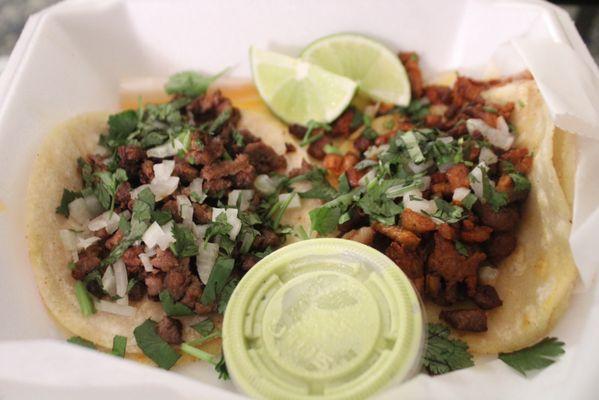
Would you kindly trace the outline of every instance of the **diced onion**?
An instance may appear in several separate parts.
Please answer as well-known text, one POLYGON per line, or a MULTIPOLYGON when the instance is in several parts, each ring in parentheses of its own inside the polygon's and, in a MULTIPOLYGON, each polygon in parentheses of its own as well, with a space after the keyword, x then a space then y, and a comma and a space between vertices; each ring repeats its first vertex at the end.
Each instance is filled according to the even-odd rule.
POLYGON ((136 311, 134 307, 127 305, 117 304, 117 303, 104 300, 100 300, 95 302, 95 307, 97 311, 100 311, 127 317, 131 317, 135 315, 136 311))
POLYGON ((158 179, 155 177, 151 182, 150 189, 154 194, 157 202, 172 194, 177 188, 179 183, 179 177, 169 177, 165 179, 158 179))
POLYGON ((146 246, 145 253, 147 255, 150 257, 152 257, 156 255, 156 251, 155 248, 150 248, 146 246))
POLYGON ((213 267, 218 256, 219 249, 219 245, 214 243, 199 243, 199 252, 196 258, 196 264, 199 276, 201 281, 205 284, 207 284, 210 275, 213 267))
POLYGON ((164 180, 171 176, 172 172, 174 171, 175 163, 173 160, 164 160, 162 163, 154 164, 153 169, 155 175, 154 179, 164 180))
POLYGON ((228 197, 228 201, 227 205, 233 207, 237 207, 239 201, 239 210, 244 211, 249 208, 250 202, 254 195, 254 190, 234 190, 229 193, 228 197))
POLYGON ((65 250, 77 253, 77 234, 74 232, 70 230, 66 229, 62 229, 59 231, 59 235, 65 249, 65 250))
POLYGON ((79 261, 78 252, 75 250, 74 249, 71 253, 73 262, 77 262, 79 261))
POLYGON ((448 171, 454 164, 452 163, 446 163, 438 166, 440 172, 444 173, 448 171))
POLYGON ((450 136, 447 136, 443 137, 438 137, 437 140, 445 144, 448 144, 453 142, 454 138, 450 136))
POLYGON ((111 234, 115 232, 118 228, 120 217, 118 214, 113 211, 106 211, 97 217, 91 220, 88 224, 88 229, 93 232, 105 228, 108 233, 111 234))
POLYGON ((190 197, 192 201, 202 203, 207 196, 206 195, 203 191, 203 179, 201 178, 195 178, 191 183, 189 186, 190 193, 190 197))
POLYGON ((486 172, 488 168, 484 162, 481 162, 470 172, 468 176, 471 188, 477 198, 482 199, 483 197, 483 170, 486 172))
POLYGON ((411 161, 408 163, 408 167, 412 172, 417 173, 415 174, 424 172, 428 169, 434 164, 433 160, 428 160, 428 161, 417 164, 415 162, 411 161))
POLYGON ((489 266, 484 266, 478 269, 478 276, 481 283, 489 285, 493 285, 497 279, 498 275, 499 275, 499 271, 497 268, 493 268, 489 266))
POLYGON ((175 164, 173 160, 165 160, 159 164, 154 164, 153 169, 155 175, 150 184, 150 189, 154 194, 157 201, 161 200, 171 194, 177 189, 179 182, 179 177, 175 177, 171 176, 174 169, 175 164))
POLYGON ((479 162, 483 162, 487 165, 491 165, 496 163, 498 162, 498 158, 496 154, 490 149, 486 147, 483 147, 480 152, 479 158, 479 162))
POLYGON ((148 254, 144 253, 140 253, 139 256, 138 256, 143 265, 146 272, 150 272, 153 271, 153 266, 150 261, 150 257, 148 254))
POLYGON ((129 303, 128 295, 126 295, 122 297, 115 300, 115 303, 121 305, 127 306, 129 303))
POLYGON ((207 230, 210 226, 210 224, 205 224, 203 225, 195 225, 192 227, 194 235, 195 235, 198 240, 202 240, 205 236, 207 230))
POLYGON ((94 217, 102 213, 103 212, 103 208, 100 203, 96 197, 96 196, 91 195, 91 196, 84 197, 84 200, 87 208, 92 217, 94 217))
POLYGON ((452 199, 454 201, 461 202, 467 195, 471 193, 471 190, 467 188, 461 187, 457 188, 456 188, 453 194, 452 199))
POLYGON ((406 193, 403 198, 403 204, 405 208, 408 208, 415 212, 417 212, 426 215, 425 213, 430 214, 434 214, 437 210, 437 206, 433 200, 427 200, 422 197, 422 191, 414 189, 406 193))
POLYGON ((86 238, 78 237, 77 242, 77 249, 83 250, 86 249, 94 243, 100 240, 100 237, 94 236, 90 236, 92 237, 86 238))
POLYGON ((135 200, 142 191, 147 188, 151 188, 149 184, 144 184, 130 191, 131 198, 135 200))
POLYGON ((231 240, 234 240, 237 236, 240 230, 242 225, 241 221, 238 217, 238 210, 234 208, 225 209, 219 208, 213 208, 212 217, 212 221, 216 221, 217 217, 224 212, 226 215, 227 223, 233 226, 229 232, 229 236, 231 240))
POLYGON ((376 171, 375 169, 371 169, 371 170, 361 177, 358 183, 362 186, 365 186, 369 184, 367 183, 374 181, 376 178, 376 171))
POLYGON ((146 153, 148 157, 157 158, 164 158, 173 156, 177 154, 181 150, 186 149, 182 142, 178 139, 174 139, 173 142, 169 141, 161 145, 148 149, 146 153))
POLYGON ((424 176, 420 178, 421 182, 421 184, 419 188, 422 191, 429 189, 431 182, 431 177, 429 176, 424 176))
POLYGON ((379 146, 371 146, 365 151, 364 152, 364 157, 368 159, 372 158, 377 157, 381 154, 389 150, 390 146, 387 144, 383 144, 379 146))
POLYGON ((280 203, 281 202, 286 202, 291 196, 292 198, 289 202, 287 209, 292 209, 301 207, 300 206, 300 200, 298 195, 294 192, 290 193, 288 193, 280 194, 278 198, 280 203))
POLYGON ((166 250, 169 246, 169 245, 175 241, 171 231, 173 226, 172 221, 162 227, 155 222, 146 230, 142 236, 142 239, 148 248, 152 248, 156 246, 160 247, 162 250, 166 250))
POLYGON ((127 293, 128 280, 126 267, 123 261, 119 258, 113 265, 114 272, 116 284, 116 295, 123 298, 127 293))
POLYGON ((254 182, 255 188, 260 192, 264 194, 270 194, 274 193, 278 185, 278 182, 275 182, 272 178, 265 174, 262 174, 257 176, 254 182))
POLYGON ((86 201, 82 198, 77 198, 68 204, 70 218, 80 225, 85 225, 92 217, 92 215, 87 207, 86 201))
POLYGON ((481 119, 469 119, 465 122, 469 133, 472 134, 476 131, 479 131, 486 140, 490 142, 494 146, 504 150, 509 150, 513 143, 515 138, 509 131, 509 127, 503 117, 499 117, 497 120, 497 128, 494 128, 488 125, 481 119))
POLYGON ((191 226, 193 223, 193 207, 188 197, 183 195, 177 195, 176 198, 177 203, 180 215, 183 220, 183 223, 187 226, 191 226))
POLYGON ((114 271, 112 267, 113 266, 108 266, 105 271, 105 272, 102 277, 102 281, 103 289, 111 296, 115 296, 116 294, 116 281, 114 271))

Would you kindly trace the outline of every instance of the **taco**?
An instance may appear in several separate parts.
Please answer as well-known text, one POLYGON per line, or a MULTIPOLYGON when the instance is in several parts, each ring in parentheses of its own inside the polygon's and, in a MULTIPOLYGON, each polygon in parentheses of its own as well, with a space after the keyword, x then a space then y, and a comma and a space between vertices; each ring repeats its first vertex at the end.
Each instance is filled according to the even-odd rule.
MULTIPOLYGON (((310 212, 312 227, 322 235, 334 235, 368 244, 389 256, 411 279, 425 303, 429 321, 442 320, 453 328, 454 334, 465 340, 474 354, 494 354, 518 350, 541 340, 566 308, 578 274, 569 245, 575 161, 575 149, 573 136, 556 129, 532 77, 525 73, 508 79, 481 81, 455 76, 450 85, 424 85, 415 53, 400 54, 410 77, 413 101, 405 108, 379 103, 355 104, 330 125, 311 133, 320 137, 308 147, 308 153, 321 160, 332 190, 324 205, 310 212)), ((305 132, 305 128, 295 126, 292 131, 305 132)))
MULTIPOLYGON (((141 358, 142 351, 162 367, 170 368, 179 356, 157 358, 147 342, 154 339, 174 345, 200 338, 219 326, 229 296, 240 277, 262 257, 296 237, 299 228, 309 232, 309 219, 303 208, 317 205, 316 201, 300 199, 289 182, 289 176, 302 174, 306 169, 304 150, 291 144, 293 139, 281 123, 263 113, 239 110, 217 90, 190 91, 175 87, 168 90, 175 96, 165 104, 147 104, 136 111, 128 110, 112 115, 97 113, 80 116, 63 124, 47 137, 36 157, 29 183, 27 225, 31 259, 42 298, 55 319, 70 332, 103 348, 110 349, 116 336, 127 338, 127 356, 141 358)), ((219 340, 205 341, 202 349, 219 353, 219 340)), ((179 79, 197 75, 177 75, 179 79)))

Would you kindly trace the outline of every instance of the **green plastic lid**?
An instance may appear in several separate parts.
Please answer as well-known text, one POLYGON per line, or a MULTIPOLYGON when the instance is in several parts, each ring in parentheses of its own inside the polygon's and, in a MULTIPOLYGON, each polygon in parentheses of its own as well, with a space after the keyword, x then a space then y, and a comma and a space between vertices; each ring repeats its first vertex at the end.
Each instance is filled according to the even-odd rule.
POLYGON ((259 398, 310 399, 346 399, 367 397, 392 381, 399 383, 419 366, 423 341, 423 320, 419 299, 409 280, 394 262, 378 251, 360 243, 341 239, 314 239, 299 242, 277 250, 256 264, 242 279, 229 300, 223 324, 223 348, 229 372, 236 385, 250 396, 259 398))

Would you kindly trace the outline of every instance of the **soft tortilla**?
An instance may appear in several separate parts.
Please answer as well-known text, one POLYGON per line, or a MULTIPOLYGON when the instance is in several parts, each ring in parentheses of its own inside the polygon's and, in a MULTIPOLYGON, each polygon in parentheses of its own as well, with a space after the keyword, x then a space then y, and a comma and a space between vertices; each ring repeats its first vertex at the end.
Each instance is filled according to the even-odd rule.
MULTIPOLYGON (((514 351, 541 341, 565 310, 578 275, 568 241, 571 225, 571 208, 573 193, 575 162, 575 145, 573 135, 555 129, 545 104, 533 80, 516 82, 490 90, 484 95, 489 101, 497 103, 516 102, 512 122, 518 133, 515 145, 527 147, 534 155, 533 169, 529 175, 532 185, 532 190, 524 207, 520 227, 517 233, 518 245, 514 253, 499 265, 499 274, 495 286, 503 302, 502 306, 488 312, 488 331, 484 333, 455 333, 468 343, 472 352, 478 354, 491 354, 514 351)), ((427 308, 430 320, 438 320, 439 308, 429 304, 427 308)))
MULTIPOLYGON (((111 348, 114 335, 127 336, 127 354, 137 359, 141 351, 135 344, 133 330, 147 319, 160 320, 164 314, 160 303, 146 299, 136 304, 137 311, 133 317, 125 317, 104 312, 98 312, 89 317, 82 316, 74 291, 74 281, 67 266, 71 255, 64 249, 58 234, 60 229, 68 228, 64 217, 55 213, 55 208, 60 202, 63 188, 76 189, 81 187, 81 179, 77 171, 76 159, 95 151, 100 133, 106 130, 107 113, 93 113, 74 118, 58 127, 47 137, 35 158, 29 183, 27 201, 27 227, 31 261, 42 298, 54 318, 74 335, 80 336, 104 348, 111 348)), ((262 138, 280 154, 285 154, 285 142, 292 142, 292 138, 285 127, 270 115, 254 111, 242 111, 241 126, 247 128, 255 135, 262 138)), ((317 206, 316 200, 303 200, 302 208, 288 210, 281 222, 295 227, 302 225, 308 231, 310 226, 306 208, 317 206)), ((299 149, 287 155, 289 169, 300 166, 302 158, 307 157, 305 150, 299 149)), ((193 338, 196 333, 188 326, 192 322, 198 322, 198 318, 183 318, 186 337, 193 338)), ((203 346, 204 350, 217 354, 220 350, 220 340, 215 340, 203 346)))

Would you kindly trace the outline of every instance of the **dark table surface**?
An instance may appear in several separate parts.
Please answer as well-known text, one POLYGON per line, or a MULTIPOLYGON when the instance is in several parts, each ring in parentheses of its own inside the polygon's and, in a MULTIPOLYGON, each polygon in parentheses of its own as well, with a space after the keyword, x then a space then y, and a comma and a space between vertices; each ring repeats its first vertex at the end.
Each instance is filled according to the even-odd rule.
MULTIPOLYGON (((0 71, 3 66, 7 56, 9 55, 23 27, 28 15, 36 12, 48 6, 58 2, 58 0, 0 0, 0 71)), ((585 42, 589 48, 596 62, 599 63, 599 1, 563 1, 557 0, 553 2, 558 4, 566 10, 575 21, 578 29, 585 42)))

